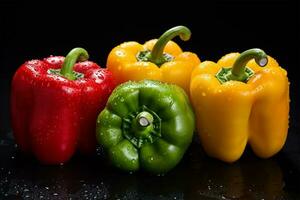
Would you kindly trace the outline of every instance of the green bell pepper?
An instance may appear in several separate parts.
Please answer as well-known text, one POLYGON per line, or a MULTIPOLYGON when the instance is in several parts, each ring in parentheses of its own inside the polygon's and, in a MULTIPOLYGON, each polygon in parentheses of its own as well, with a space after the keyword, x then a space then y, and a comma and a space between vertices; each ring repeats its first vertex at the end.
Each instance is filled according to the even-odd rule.
POLYGON ((192 140, 195 123, 194 114, 188 98, 184 91, 179 86, 159 82, 157 81, 144 80, 139 82, 127 82, 118 86, 113 92, 109 98, 105 108, 99 115, 97 121, 97 141, 103 146, 107 153, 109 159, 114 166, 126 171, 136 171, 141 168, 147 171, 158 174, 167 172, 173 168, 179 163, 192 140))

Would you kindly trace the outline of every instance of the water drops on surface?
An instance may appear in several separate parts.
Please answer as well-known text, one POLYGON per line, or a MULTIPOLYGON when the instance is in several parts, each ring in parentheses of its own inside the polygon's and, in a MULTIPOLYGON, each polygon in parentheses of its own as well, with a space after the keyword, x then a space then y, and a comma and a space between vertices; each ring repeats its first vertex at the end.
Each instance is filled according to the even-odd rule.
POLYGON ((29 192, 29 189, 26 188, 22 191, 26 192, 29 192))
POLYGON ((57 193, 53 193, 53 196, 57 196, 59 194, 57 193))
POLYGON ((163 173, 159 174, 156 175, 160 177, 161 176, 165 176, 165 174, 163 173))

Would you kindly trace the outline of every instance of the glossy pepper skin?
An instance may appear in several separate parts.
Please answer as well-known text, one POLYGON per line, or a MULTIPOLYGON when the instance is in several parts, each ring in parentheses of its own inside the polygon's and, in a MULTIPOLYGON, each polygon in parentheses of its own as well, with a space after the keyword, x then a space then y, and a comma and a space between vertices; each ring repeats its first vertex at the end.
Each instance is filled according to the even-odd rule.
POLYGON ((200 64, 195 70, 192 75, 191 85, 190 89, 192 102, 196 113, 197 123, 197 127, 201 142, 207 154, 211 156, 226 162, 233 162, 239 159, 243 152, 248 142, 256 155, 262 158, 267 158, 272 156, 278 152, 283 146, 287 137, 289 113, 289 84, 286 71, 278 65, 276 61, 261 50, 257 49, 251 49, 241 54, 237 53, 232 53, 223 57, 216 63, 210 61, 206 61, 200 64), (231 70, 225 70, 233 67, 231 70))
POLYGON ((183 26, 177 26, 165 32, 158 40, 154 39, 149 41, 142 45, 136 42, 126 42, 114 48, 110 53, 107 60, 107 68, 115 74, 119 74, 116 79, 118 84, 131 80, 136 81, 146 79, 163 81, 164 82, 175 84, 181 87, 189 94, 190 77, 193 69, 201 62, 196 54, 189 52, 182 52, 181 48, 174 42, 170 40, 176 36, 179 35, 181 39, 186 41, 190 38, 191 34, 190 30, 183 26))
POLYGON ((63 163, 69 160, 77 148, 84 153, 90 153, 94 151, 96 143, 95 130, 95 123, 98 113, 103 109, 108 98, 115 86, 114 79, 111 72, 105 69, 101 69, 97 64, 90 61, 83 61, 88 59, 88 54, 84 49, 76 48, 70 52, 66 58, 59 56, 53 56, 40 60, 32 60, 24 63, 16 72, 13 78, 11 96, 11 108, 12 126, 14 135, 19 148, 23 151, 35 155, 42 163, 49 164, 56 164, 63 163), (77 59, 85 62, 75 63, 77 59))
POLYGON ((149 172, 158 174, 167 172, 177 165, 180 161, 189 145, 191 143, 195 124, 193 112, 187 96, 181 88, 175 85, 162 83, 157 81, 146 80, 138 82, 127 82, 117 87, 109 98, 106 107, 100 114, 97 121, 97 138, 100 145, 102 145, 107 152, 109 159, 114 166, 125 171, 135 171, 143 169, 149 172))

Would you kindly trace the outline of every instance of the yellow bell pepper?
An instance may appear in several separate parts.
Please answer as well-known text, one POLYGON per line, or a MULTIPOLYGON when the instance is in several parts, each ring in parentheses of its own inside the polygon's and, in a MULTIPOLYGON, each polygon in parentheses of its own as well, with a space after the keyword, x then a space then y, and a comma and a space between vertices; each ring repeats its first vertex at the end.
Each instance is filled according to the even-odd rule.
POLYGON ((131 80, 137 81, 145 79, 157 80, 169 83, 176 84, 184 89, 189 95, 190 77, 193 70, 200 62, 200 61, 196 54, 189 52, 182 52, 181 48, 175 43, 170 40, 179 35, 181 39, 185 41, 190 39, 191 33, 187 27, 181 26, 177 26, 165 32, 158 40, 154 39, 147 42, 143 45, 136 42, 126 42, 114 48, 110 53, 107 60, 107 68, 117 75, 116 78, 118 84, 131 80))
POLYGON ((256 155, 262 158, 267 158, 272 156, 278 152, 283 146, 287 136, 289 116, 289 84, 286 71, 278 65, 278 63, 272 57, 268 56, 260 49, 250 49, 241 54, 237 53, 232 53, 223 57, 216 63, 209 61, 202 62, 193 72, 191 78, 190 93, 192 102, 196 113, 198 133, 203 147, 208 155, 226 162, 233 162, 239 159, 243 153, 248 142, 256 155))

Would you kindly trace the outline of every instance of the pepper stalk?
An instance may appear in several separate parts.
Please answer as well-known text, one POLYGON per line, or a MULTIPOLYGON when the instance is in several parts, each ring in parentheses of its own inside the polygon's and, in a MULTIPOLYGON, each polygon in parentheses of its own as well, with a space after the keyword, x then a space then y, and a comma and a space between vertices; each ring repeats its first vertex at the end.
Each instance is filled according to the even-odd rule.
POLYGON ((223 83, 232 80, 236 81, 247 82, 251 76, 255 75, 254 74, 253 70, 245 66, 251 59, 255 59, 255 61, 258 65, 262 67, 266 66, 268 62, 268 58, 266 53, 262 50, 257 48, 253 48, 245 51, 242 53, 240 55, 236 60, 234 63, 232 68, 222 68, 216 75, 216 76, 221 83, 223 83))

